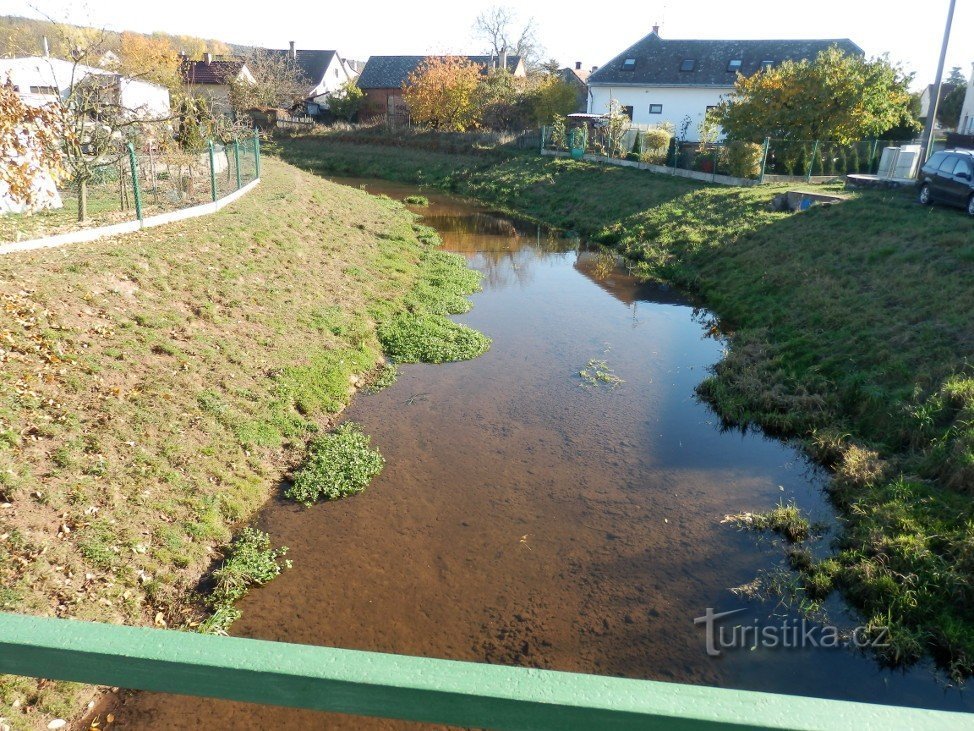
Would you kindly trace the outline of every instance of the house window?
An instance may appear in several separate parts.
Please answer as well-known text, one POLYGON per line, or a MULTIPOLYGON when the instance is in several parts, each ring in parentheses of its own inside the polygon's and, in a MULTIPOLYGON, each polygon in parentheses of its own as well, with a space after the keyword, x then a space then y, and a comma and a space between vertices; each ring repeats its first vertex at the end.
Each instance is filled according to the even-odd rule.
POLYGON ((741 70, 742 64, 742 59, 733 59, 728 62, 727 71, 730 72, 737 72, 741 70))
POLYGON ((622 65, 622 70, 627 71, 635 70, 634 69, 636 62, 636 58, 626 58, 622 65))
POLYGON ((38 86, 30 85, 30 93, 34 94, 45 95, 50 95, 57 96, 58 92, 57 88, 53 86, 38 86))
POLYGON ((649 107, 649 114, 662 114, 663 106, 662 104, 651 104, 649 107))
POLYGON ((684 59, 681 64, 680 71, 683 72, 691 72, 695 70, 696 63, 695 59, 684 59))
POLYGON ((633 114, 634 110, 633 106, 630 105, 621 107, 621 111, 631 122, 633 119, 633 114))

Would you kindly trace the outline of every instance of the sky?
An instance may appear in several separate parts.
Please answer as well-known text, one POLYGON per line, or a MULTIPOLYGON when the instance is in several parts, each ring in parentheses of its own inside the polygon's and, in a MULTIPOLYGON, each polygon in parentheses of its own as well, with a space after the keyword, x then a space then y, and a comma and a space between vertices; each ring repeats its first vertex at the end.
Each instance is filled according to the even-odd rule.
MULTIPOLYGON (((573 3, 562 0, 474 0, 470 2, 433 2, 425 0, 370 0, 366 2, 314 3, 307 0, 278 0, 272 3, 234 3, 192 0, 30 0, 0 0, 0 15, 47 16, 72 23, 122 30, 194 35, 247 45, 286 48, 290 40, 305 49, 336 49, 345 57, 364 60, 368 55, 484 52, 483 43, 473 38, 472 23, 482 10, 496 3, 515 7, 522 20, 534 17, 545 55, 568 65, 580 60, 585 68, 605 63, 659 24, 663 38, 851 38, 873 57, 887 52, 893 61, 916 73, 916 89, 934 80, 949 0, 815 0, 803 4, 786 0, 665 0, 614 0, 606 5, 573 3)), ((974 0, 958 0, 946 69, 960 65, 969 78, 974 55, 974 0)))

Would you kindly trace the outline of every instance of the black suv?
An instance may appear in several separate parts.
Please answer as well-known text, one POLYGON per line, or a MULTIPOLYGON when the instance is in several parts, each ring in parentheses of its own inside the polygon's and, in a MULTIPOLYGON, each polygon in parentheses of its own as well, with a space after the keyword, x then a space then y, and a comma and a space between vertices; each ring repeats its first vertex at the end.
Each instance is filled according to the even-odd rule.
POLYGON ((932 155, 922 168, 918 182, 919 190, 919 201, 926 206, 938 202, 965 208, 970 216, 974 216, 974 151, 962 150, 939 151, 932 155))

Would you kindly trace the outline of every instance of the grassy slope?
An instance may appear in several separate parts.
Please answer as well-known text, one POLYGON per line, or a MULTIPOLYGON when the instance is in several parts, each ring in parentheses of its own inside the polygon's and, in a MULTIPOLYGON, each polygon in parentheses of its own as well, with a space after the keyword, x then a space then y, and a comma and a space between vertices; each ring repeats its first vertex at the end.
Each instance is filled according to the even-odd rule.
MULTIPOLYGON (((0 257, 0 503, 0 608, 123 623, 153 623, 158 613, 174 626, 196 611, 188 597, 230 536, 231 527, 247 519, 275 491, 283 474, 300 459, 305 444, 347 401, 353 386, 382 356, 372 313, 395 313, 416 296, 410 289, 436 272, 426 273, 433 238, 400 205, 328 183, 269 158, 262 183, 253 193, 216 215, 96 243, 0 257)), ((0 714, 18 726, 44 726, 51 715, 71 715, 76 697, 64 686, 4 677, 0 714)), ((427 284, 419 291, 431 304, 435 293, 427 284)))
POLYGON ((894 626, 895 644, 884 654, 889 662, 907 661, 928 650, 959 675, 974 672, 974 421, 974 385, 969 360, 974 349, 974 286, 974 229, 961 213, 944 209, 923 209, 899 193, 862 193, 837 206, 816 207, 800 215, 772 213, 767 205, 776 188, 740 189, 714 188, 631 170, 528 155, 506 159, 337 143, 319 139, 287 141, 281 153, 301 167, 383 177, 435 185, 474 196, 618 246, 646 274, 663 278, 698 292, 733 334, 731 352, 702 390, 729 422, 760 424, 781 434, 799 436, 819 458, 837 470, 832 492, 847 522, 835 558, 805 571, 808 585, 818 597, 831 586, 841 587, 873 624, 894 626))

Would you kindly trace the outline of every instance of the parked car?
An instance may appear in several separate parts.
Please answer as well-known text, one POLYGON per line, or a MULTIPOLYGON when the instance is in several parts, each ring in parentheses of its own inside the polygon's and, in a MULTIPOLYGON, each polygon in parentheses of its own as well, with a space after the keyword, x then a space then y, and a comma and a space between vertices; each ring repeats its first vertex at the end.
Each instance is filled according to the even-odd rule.
POLYGON ((949 150, 934 153, 922 167, 918 182, 920 203, 927 205, 937 202, 965 208, 970 216, 974 216, 974 151, 964 150, 949 150))

